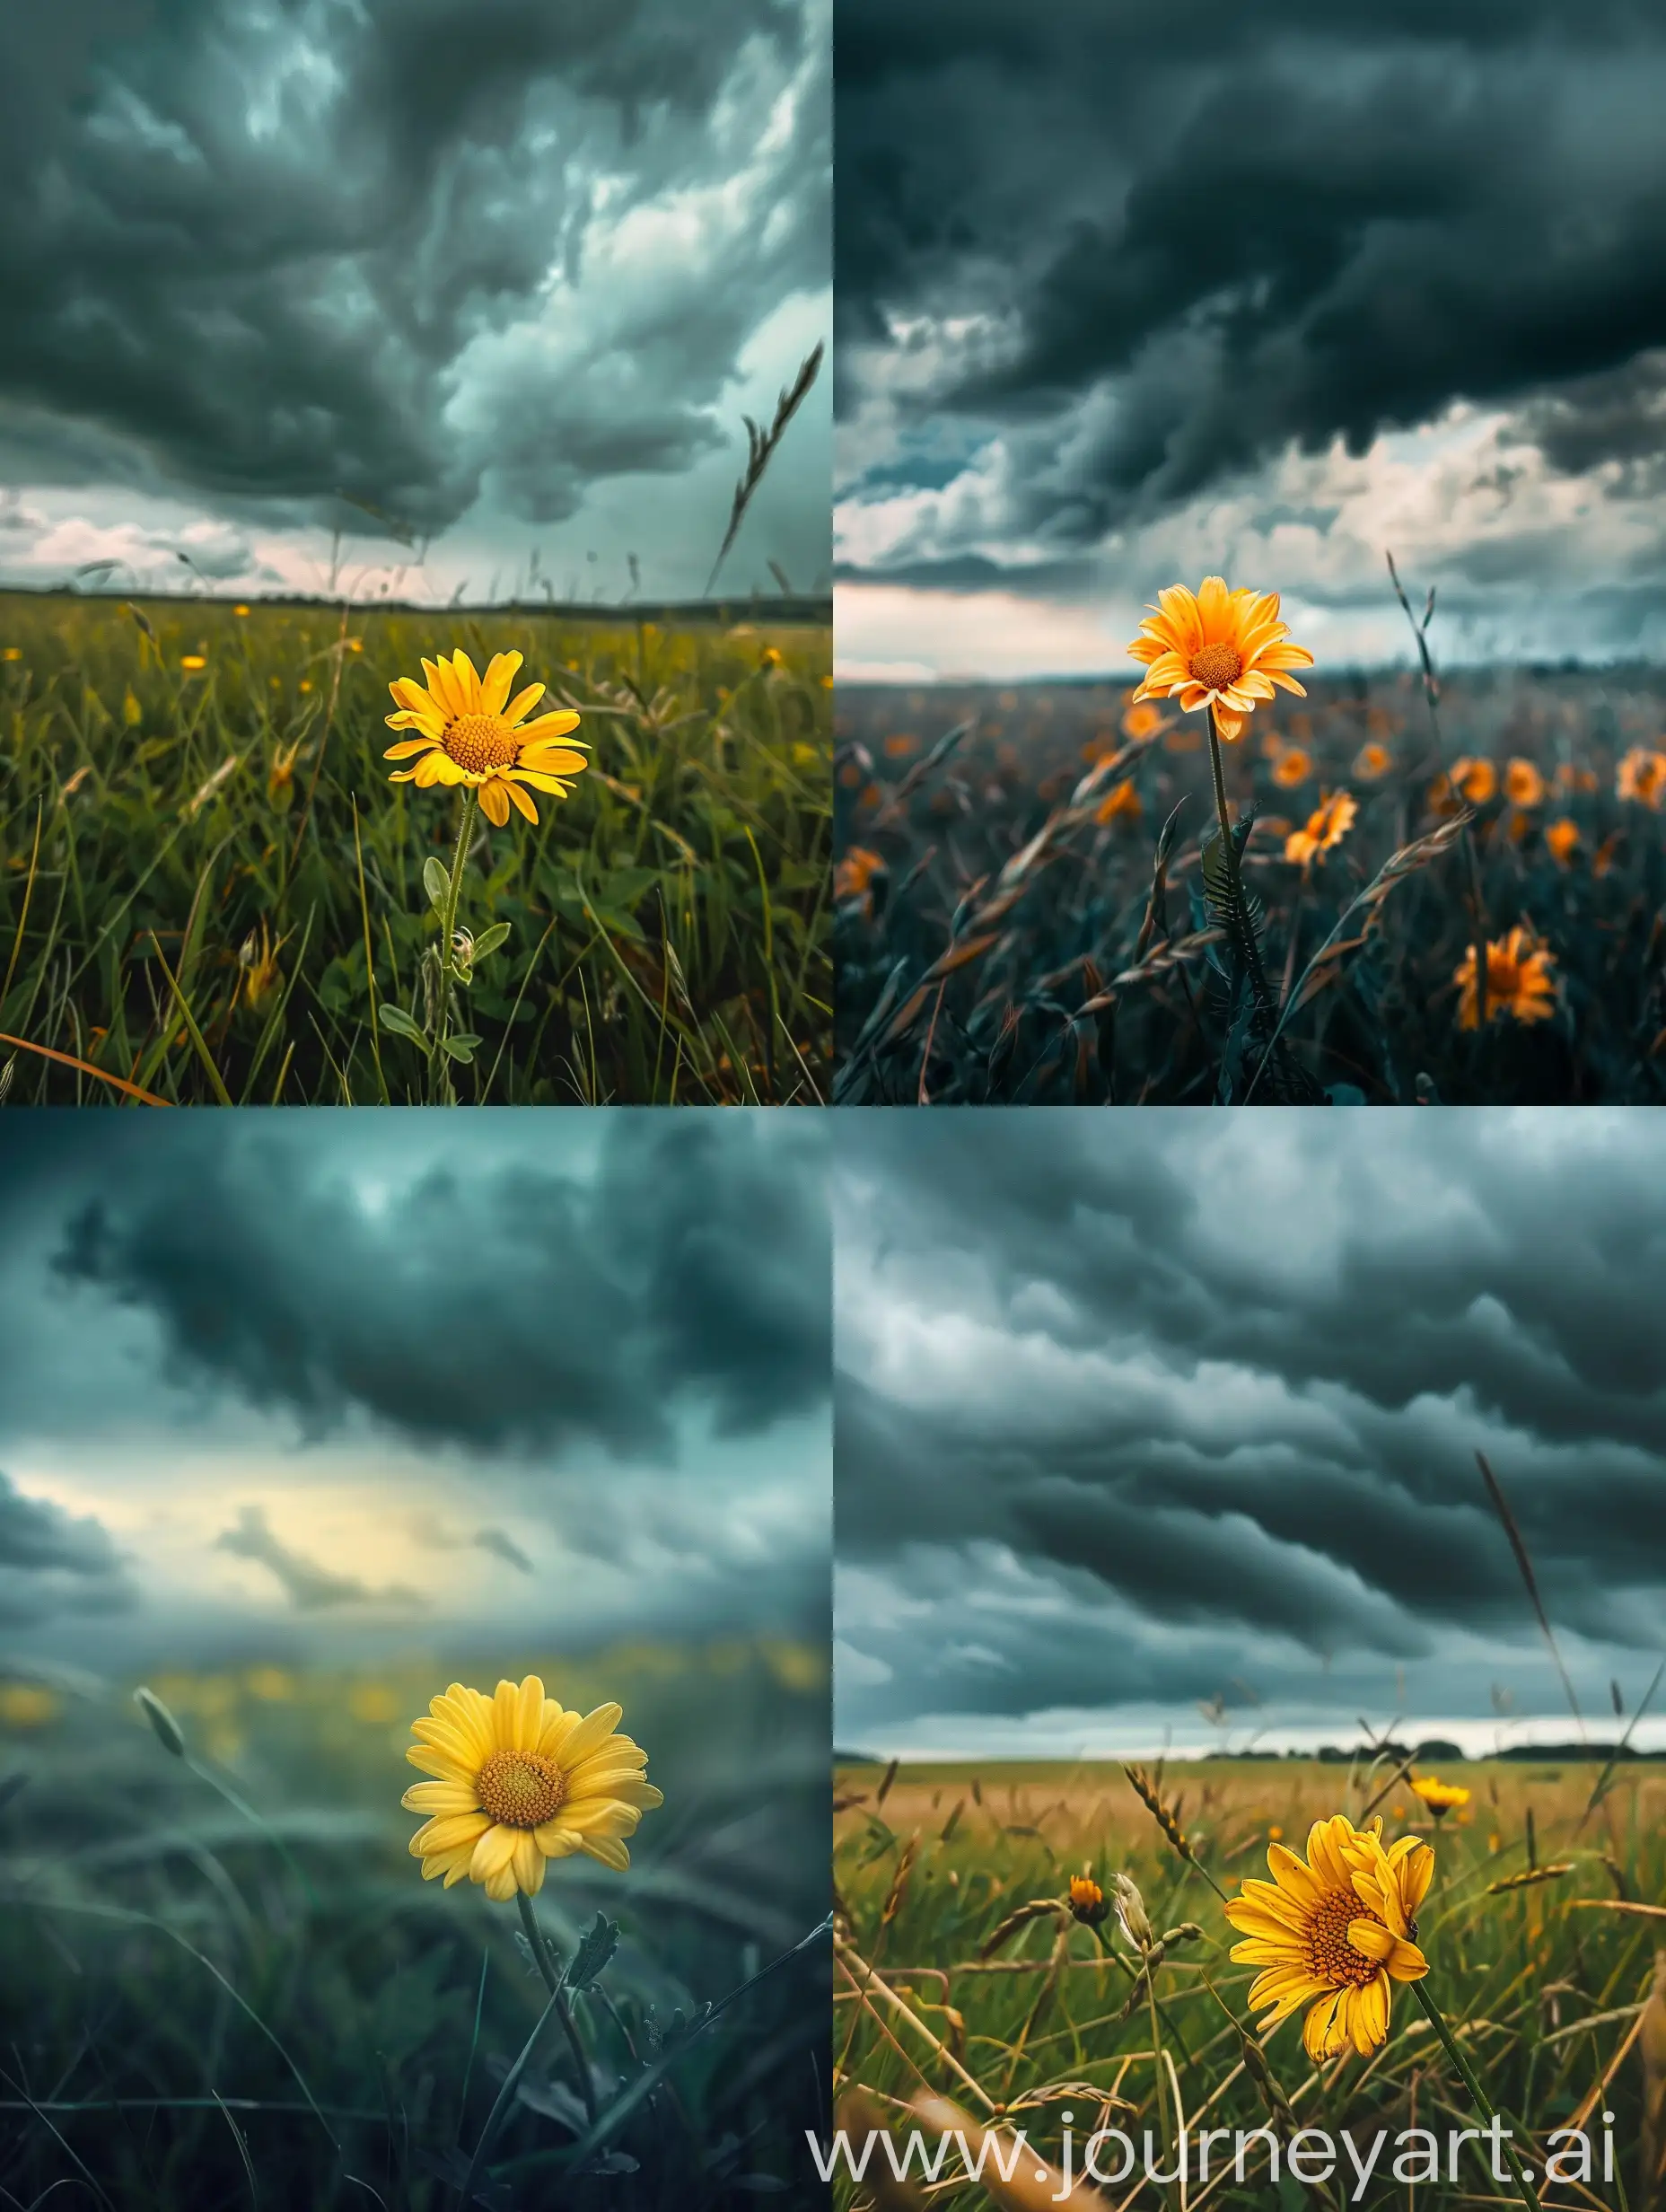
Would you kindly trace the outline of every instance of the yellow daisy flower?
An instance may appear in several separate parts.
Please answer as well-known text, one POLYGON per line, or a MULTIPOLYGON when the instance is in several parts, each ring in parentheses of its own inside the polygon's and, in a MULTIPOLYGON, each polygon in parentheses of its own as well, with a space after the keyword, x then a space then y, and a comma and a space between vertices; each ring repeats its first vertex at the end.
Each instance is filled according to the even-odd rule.
POLYGON ((1223 577, 1205 577, 1197 596, 1182 584, 1167 587, 1127 652, 1148 667, 1131 703, 1178 694, 1183 713, 1212 705, 1217 731, 1223 740, 1236 739, 1257 704, 1273 699, 1276 685, 1305 698, 1304 689, 1289 672, 1314 664, 1311 652, 1289 641, 1288 627, 1279 620, 1279 594, 1258 594, 1245 587, 1230 592, 1223 577))
POLYGON ((1311 1826, 1304 1860, 1278 1842, 1267 1849, 1272 1883, 1252 1880, 1224 1907, 1228 1919, 1247 1938, 1232 1947, 1232 1959, 1262 1967, 1249 1996, 1252 2010, 1269 2006, 1263 2032, 1304 2006, 1303 2049, 1317 2062, 1351 2049, 1368 2054, 1387 2039, 1392 1982, 1418 1980, 1428 1972, 1427 1962, 1417 1946, 1416 1914, 1428 1890, 1434 1863, 1432 1847, 1408 1836, 1384 1849, 1380 1817, 1361 1831, 1338 1814, 1311 1826))
POLYGON ((1411 1790, 1438 1818, 1450 1809, 1465 1807, 1470 1803, 1471 1793, 1466 1786, 1446 1784, 1434 1778, 1413 1778, 1409 1785, 1411 1790))
POLYGON ((455 1682, 431 1702, 429 1716, 412 1724, 418 1743, 406 1753, 408 1761, 435 1778, 411 1786, 401 1800, 406 1808, 430 1815, 409 1842, 426 1881, 442 1876, 447 1888, 467 1876, 497 1901, 540 1891, 548 1861, 581 1851, 618 1871, 630 1864, 625 1839, 635 1832, 643 1812, 661 1806, 663 1795, 645 1779, 646 1755, 630 1738, 614 1733, 623 1708, 609 1703, 583 1716, 547 1697, 540 1678, 529 1674, 519 1685, 500 1680, 494 1698, 455 1682))
POLYGON ((459 649, 448 659, 421 661, 427 688, 407 677, 390 682, 390 689, 399 711, 386 717, 388 727, 419 733, 388 748, 384 758, 413 758, 415 766, 392 772, 390 781, 411 780, 423 789, 438 785, 475 786, 482 810, 496 828, 507 824, 511 803, 531 822, 538 822, 538 812, 522 785, 563 798, 570 788, 565 780, 586 768, 583 741, 559 743, 581 721, 576 710, 554 711, 526 724, 522 719, 545 693, 543 683, 530 684, 511 698, 511 688, 523 660, 519 651, 495 654, 482 680, 467 654, 459 649))

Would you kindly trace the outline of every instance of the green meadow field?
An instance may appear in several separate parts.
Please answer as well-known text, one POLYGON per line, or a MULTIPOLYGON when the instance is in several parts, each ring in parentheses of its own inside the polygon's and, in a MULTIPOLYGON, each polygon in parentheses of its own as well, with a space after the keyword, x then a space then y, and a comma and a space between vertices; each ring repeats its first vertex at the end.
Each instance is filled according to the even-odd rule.
POLYGON ((8 1098, 32 1102, 425 1102, 434 1092, 425 1052, 378 1018, 390 1006, 421 1019, 419 962, 440 926, 423 881, 425 862, 449 865, 457 832, 456 796, 389 782, 389 682, 441 652, 520 650, 551 707, 577 707, 591 761, 565 802, 538 794, 539 823, 478 824, 458 917, 474 936, 507 926, 467 990, 467 1044, 444 1067, 462 1103, 819 1102, 830 1056, 830 629, 752 618, 669 628, 647 619, 536 610, 460 611, 8 593, 0 595, 0 1076, 8 1098))
POLYGON ((149 1686, 176 1716, 192 1767, 153 1734, 126 1684, 12 1674, 0 1691, 0 2203, 95 2204, 116 2212, 205 2212, 224 2208, 509 2207, 733 2208, 795 2201, 805 2171, 804 2129, 824 2123, 829 1996, 826 1936, 743 1987, 809 1936, 828 1910, 826 1654, 795 1644, 732 1644, 690 1649, 640 1646, 577 1661, 534 1653, 420 1658, 373 1673, 322 1673, 269 1664, 152 1676, 149 1686), (575 2059, 552 2019, 512 2076, 546 2006, 512 1905, 493 1905, 475 1885, 425 1883, 406 1847, 421 1817, 401 1810, 410 1723, 454 1675, 486 1689, 530 1669, 568 1706, 618 1701, 666 1803, 643 1820, 623 1875, 581 1856, 553 1865, 537 1906, 544 1934, 567 1962, 601 1914, 618 1928, 618 1950, 572 2006, 595 2102, 618 2118, 577 2172, 572 2156, 587 2130, 575 2059), (471 2180, 469 2167, 500 2097, 504 2110, 471 2180))
MULTIPOLYGON (((1436 1820, 1388 1766, 1223 1759, 1172 1765, 1156 1781, 1162 1801, 1197 1863, 1180 1856, 1118 1765, 844 1766, 836 1778, 836 2086, 846 2127, 887 2126, 906 2138, 919 2099, 945 2096, 977 2123, 1018 2129, 1057 2163, 1066 2108, 1079 2145, 1097 2125, 1171 2143, 1176 2105, 1189 2127, 1260 2128, 1278 2097, 1298 2124, 1370 2137, 1418 2125, 1439 2132, 1477 2125, 1473 2106, 1409 1988, 1396 1985, 1388 2041, 1373 2053, 1314 2064, 1302 2054, 1300 2013, 1260 2044, 1246 2005, 1254 1968, 1232 1963, 1222 1898, 1266 1871, 1269 1839, 1302 1852, 1314 1820, 1381 1813, 1387 1838, 1414 1831, 1434 1843, 1436 1874, 1417 1922, 1433 1995, 1489 2094, 1541 2172, 1548 2130, 1612 2112, 1617 2181, 1547 2190, 1546 2204, 1651 2206, 1661 2201, 1656 2169, 1666 2131, 1666 1762, 1539 1763, 1511 1759, 1434 1769, 1470 1798, 1436 1820), (1118 1872, 1133 1877, 1157 1935, 1176 1929, 1154 1973, 1155 2008, 1136 1986, 1136 1957, 1112 1916, 1097 1931, 1051 1908, 1012 1923, 1022 1908, 1066 1897, 1070 1877, 1088 1872, 1109 1892, 1118 1872)), ((928 2193, 914 2181, 858 2190, 845 2174, 837 2201, 890 2208, 1039 2207, 1045 2194, 985 2190, 949 2169, 928 2193)), ((1275 2191, 1258 2162, 1241 2187, 1227 2171, 1199 2188, 1194 2161, 1190 2212, 1207 2203, 1293 2207, 1307 2197, 1289 2178, 1275 2191)), ((1520 2201, 1460 2169, 1459 2183, 1419 2186, 1417 2205, 1520 2201)), ((1153 2208, 1175 2199, 1136 2175, 1125 2188, 1078 2201, 1153 2208)), ((1379 2179, 1371 2200, 1413 2201, 1379 2179)))

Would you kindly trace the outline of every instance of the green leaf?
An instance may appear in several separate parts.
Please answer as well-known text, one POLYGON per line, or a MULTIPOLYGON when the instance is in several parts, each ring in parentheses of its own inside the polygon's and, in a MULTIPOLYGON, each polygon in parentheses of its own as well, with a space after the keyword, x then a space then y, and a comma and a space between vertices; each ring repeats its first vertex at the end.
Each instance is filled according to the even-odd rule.
POLYGON ((427 1042, 425 1033, 411 1015, 398 1005, 382 1000, 377 1009, 379 1024, 385 1030, 425 1046, 427 1042))
POLYGON ((443 1040, 444 1050, 451 1058, 465 1065, 471 1064, 475 1049, 481 1043, 480 1035, 471 1032, 460 1032, 447 1037, 443 1040))
POLYGON ((176 1757, 185 1757, 185 1741, 178 1722, 166 1705, 147 1688, 142 1686, 134 1692, 136 1701, 144 1712, 157 1737, 167 1750, 176 1757))
POLYGON ((443 912, 450 893, 451 880, 448 869, 437 856, 430 856, 424 864, 422 877, 425 891, 435 910, 443 912))
POLYGON ((633 910, 653 887, 662 881, 661 871, 627 866, 610 870, 602 876, 594 896, 596 905, 627 912, 633 910))
POLYGON ((482 932, 475 940, 472 959, 475 965, 500 947, 509 937, 511 931, 509 923, 495 923, 482 932))
POLYGON ((610 1961, 618 1945, 619 1931, 618 1926, 599 1912, 596 1919, 582 1937, 565 1977, 566 1986, 573 1991, 582 1990, 594 1982, 610 1961))

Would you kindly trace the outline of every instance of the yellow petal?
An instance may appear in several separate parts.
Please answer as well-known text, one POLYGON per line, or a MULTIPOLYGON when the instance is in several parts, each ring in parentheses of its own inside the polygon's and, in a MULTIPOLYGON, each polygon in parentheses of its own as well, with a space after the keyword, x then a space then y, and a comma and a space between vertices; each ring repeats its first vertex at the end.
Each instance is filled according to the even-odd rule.
POLYGON ((511 700, 503 710, 503 719, 512 726, 519 723, 521 719, 544 694, 547 688, 542 682, 534 682, 526 687, 511 700))
POLYGON ((442 1816, 429 1821, 412 1839, 410 1848, 414 1853, 448 1852, 476 1845, 492 1825, 487 1816, 478 1810, 465 1813, 442 1816))
POLYGON ((1303 2027, 1303 2045, 1308 2056, 1318 2062, 1342 2047, 1336 2020, 1343 1992, 1337 1991, 1329 1994, 1316 2003, 1308 2014, 1303 2027))
POLYGON ((538 717, 525 725, 519 733, 523 741, 534 739, 541 744, 566 735, 579 725, 582 716, 573 710, 557 710, 538 717))
POLYGON ((517 779, 513 775, 506 775, 499 779, 497 787, 506 794, 510 802, 528 821, 536 825, 539 819, 535 805, 520 788, 517 779))
POLYGON ((487 1827, 474 1844, 470 1864, 471 1879, 481 1883, 511 1866, 517 1839, 523 1831, 495 1823, 487 1827))
POLYGON ((447 1888, 466 1876, 473 1847, 468 1847, 455 1851, 430 1854, 424 1856, 421 1872, 425 1881, 433 1880, 443 1875, 447 1888))
POLYGON ((480 680, 469 655, 460 647, 453 654, 451 663, 454 687, 462 702, 460 712, 467 714, 479 713, 481 693, 480 680))
POLYGON ((576 1719, 576 1716, 567 1714, 556 1699, 547 1696, 539 1738, 536 1749, 542 1756, 553 1758, 559 1742, 571 1728, 564 1728, 564 1724, 576 1719))
POLYGON ((493 657, 480 688, 482 711, 490 715, 501 715, 515 675, 522 664, 523 657, 518 650, 497 654, 493 657))
POLYGON ((1390 1929, 1377 1921, 1362 1918, 1351 1921, 1346 1931, 1346 1940, 1350 1947, 1363 1955, 1379 1962, 1387 1960, 1393 1953, 1397 1938, 1390 1929))
POLYGON ((599 1798, 577 1804, 569 1803, 562 1807, 561 1817, 564 1826, 583 1838, 591 1839, 608 1836, 625 1837, 634 1833, 641 1820, 640 1810, 618 1800, 599 1798))
POLYGON ((455 718, 462 710, 453 688, 451 664, 445 658, 433 663, 424 656, 421 663, 429 692, 433 699, 443 711, 448 719, 455 718))
POLYGON ((436 1779, 411 1786, 401 1796, 401 1804, 405 1809, 431 1814, 462 1813, 476 1810, 478 1803, 477 1793, 469 1784, 436 1779))
POLYGON ((503 828, 508 822, 509 804, 504 782, 495 777, 483 783, 480 789, 480 805, 483 812, 495 827, 503 828))
POLYGON ((436 736, 424 735, 416 739, 402 741, 386 749, 382 757, 386 759, 399 759, 420 755, 433 749, 439 742, 436 736))
POLYGON ((557 1755, 565 1768, 571 1769, 601 1746, 613 1733, 622 1716, 622 1707, 615 1702, 600 1706, 581 1720, 576 1715, 567 1716, 574 1725, 558 1739, 557 1755))
POLYGON ((406 1750, 406 1760, 420 1770, 443 1780, 460 1783, 472 1781, 472 1771, 468 1763, 452 1753, 424 1745, 406 1750))
POLYGON ((536 1674, 528 1674, 522 1682, 516 1696, 512 1748, 523 1753, 535 1751, 541 1731, 545 1701, 544 1684, 536 1674))
POLYGON ((547 1862, 545 1856, 539 1848, 532 1831, 521 1831, 516 1841, 512 1865, 518 1889, 529 1895, 536 1895, 542 1887, 547 1862))
POLYGON ((577 1833, 566 1826, 558 1816, 530 1831, 537 1841, 539 1850, 548 1857, 566 1857, 579 1849, 580 1839, 577 1833))
POLYGON ((579 1847, 583 1851, 603 1864, 618 1871, 627 1871, 630 1863, 628 1849, 624 1843, 613 1838, 584 1838, 579 1847))
POLYGON ((517 763, 519 767, 539 772, 559 775, 574 775, 583 771, 589 764, 582 752, 558 742, 548 742, 528 747, 522 753, 517 763))
POLYGON ((647 1762, 647 1754, 627 1738, 617 1735, 609 1739, 597 1751, 566 1765, 572 1788, 587 1789, 604 1786, 615 1778, 640 1778, 647 1762))

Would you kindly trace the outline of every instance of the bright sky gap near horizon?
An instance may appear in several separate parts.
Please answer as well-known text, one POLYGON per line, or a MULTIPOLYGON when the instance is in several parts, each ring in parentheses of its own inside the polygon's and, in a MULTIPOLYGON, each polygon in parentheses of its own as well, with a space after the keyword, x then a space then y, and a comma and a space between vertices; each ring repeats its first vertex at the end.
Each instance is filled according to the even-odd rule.
MULTIPOLYGON (((1593 1739, 1618 1737, 1609 1684, 1634 1714, 1658 1668, 1666 1576, 1666 1358, 1656 1323, 1666 1259, 1665 1125, 1641 1112, 1424 1109, 1372 1116, 1295 1110, 1228 1115, 990 1109, 953 1114, 842 1113, 836 1136, 836 1742, 867 1756, 1067 1759, 1355 1744, 1362 1718, 1407 1742, 1447 1738, 1469 1751, 1580 1738, 1474 1458, 1485 1452, 1509 1497, 1593 1739)), ((1666 1715, 1650 1713, 1633 1742, 1666 1750, 1666 1715)))
POLYGON ((390 1655, 524 1646, 583 1654, 619 1641, 684 1644, 767 1636, 826 1649, 830 1502, 826 1132, 819 1118, 698 1110, 355 1114, 319 1108, 299 1115, 9 1115, 0 1152, 0 1672, 25 1679, 89 1671, 119 1680, 147 1667, 373 1663, 390 1655), (746 1225, 768 1221, 770 1251, 760 1256, 746 1225))
POLYGON ((1016 8, 1003 0, 839 0, 837 207, 836 616, 842 676, 904 681, 1119 674, 1143 607, 1162 584, 1213 574, 1284 595, 1285 616, 1327 671, 1409 662, 1412 644, 1384 567, 1390 549, 1417 592, 1439 587, 1432 644, 1447 663, 1652 660, 1666 646, 1666 294, 1657 275, 1666 232, 1656 121, 1666 84, 1666 15, 1613 0, 1571 11, 1547 0, 1441 8, 1416 0, 1356 12, 1297 0, 1245 11, 1206 0, 1016 8))
MULTIPOLYGON (((745 415, 763 419, 830 323, 830 0, 708 0, 697 19, 673 0, 620 9, 551 9, 533 0, 68 0, 0 12, 0 263, 9 304, 0 337, 0 584, 233 596, 347 590, 358 600, 623 601, 701 594, 746 457, 745 415)), ((792 424, 720 579, 730 593, 778 591, 772 561, 801 594, 829 585, 830 395, 824 379, 792 424)))

